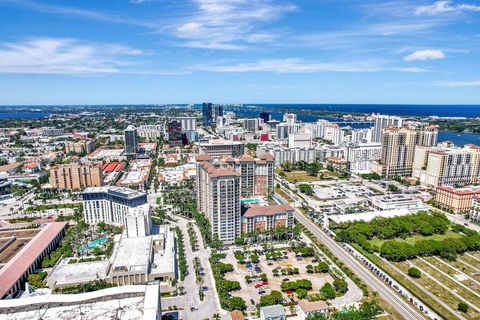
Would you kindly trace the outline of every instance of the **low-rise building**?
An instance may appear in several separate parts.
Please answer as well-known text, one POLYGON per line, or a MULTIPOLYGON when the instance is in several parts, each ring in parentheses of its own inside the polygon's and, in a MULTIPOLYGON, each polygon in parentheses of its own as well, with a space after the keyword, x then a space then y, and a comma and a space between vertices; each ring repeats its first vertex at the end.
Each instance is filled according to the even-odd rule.
POLYGON ((389 210, 402 209, 407 209, 412 212, 416 212, 424 210, 428 210, 421 200, 414 195, 406 194, 387 194, 389 195, 369 196, 368 199, 369 205, 376 210, 385 211, 389 210))
POLYGON ((301 320, 306 320, 307 318, 316 314, 327 314, 328 312, 328 306, 326 302, 324 301, 319 301, 311 302, 307 300, 303 299, 299 300, 297 306, 295 307, 297 315, 297 317, 301 320))
POLYGON ((440 208, 444 210, 459 214, 469 213, 472 209, 474 196, 480 196, 480 188, 456 188, 449 186, 440 186, 436 188, 435 197, 435 204, 440 208))
POLYGON ((294 213, 295 209, 287 204, 282 205, 252 206, 246 210, 242 218, 242 232, 246 233, 254 231, 267 231, 279 227, 285 227, 290 228, 294 226, 294 213))
POLYGON ((284 308, 282 305, 273 305, 271 306, 261 307, 260 310, 260 320, 287 320, 284 308))
POLYGON ((95 141, 93 140, 83 140, 79 141, 66 141, 65 144, 65 152, 68 154, 72 153, 79 154, 88 154, 94 151, 96 147, 95 141))
POLYGON ((226 156, 239 157, 244 154, 244 144, 239 142, 234 141, 222 140, 211 140, 207 142, 199 142, 199 153, 202 154, 209 155, 213 157, 219 157, 226 156))

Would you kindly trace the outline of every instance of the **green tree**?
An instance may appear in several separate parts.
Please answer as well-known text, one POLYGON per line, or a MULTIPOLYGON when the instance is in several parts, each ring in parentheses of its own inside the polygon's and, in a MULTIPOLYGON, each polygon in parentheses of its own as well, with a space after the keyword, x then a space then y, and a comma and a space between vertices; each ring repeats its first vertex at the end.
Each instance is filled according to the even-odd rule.
POLYGON ((414 267, 412 267, 408 269, 408 275, 411 277, 416 278, 420 278, 421 276, 421 271, 418 269, 414 267))
POLYGON ((335 298, 336 297, 334 288, 333 287, 330 283, 325 283, 320 290, 320 292, 323 298, 327 300, 331 300, 335 298))
POLYGON ((459 304, 458 302, 457 310, 458 310, 464 313, 467 313, 469 309, 469 307, 466 303, 462 302, 460 302, 459 304))

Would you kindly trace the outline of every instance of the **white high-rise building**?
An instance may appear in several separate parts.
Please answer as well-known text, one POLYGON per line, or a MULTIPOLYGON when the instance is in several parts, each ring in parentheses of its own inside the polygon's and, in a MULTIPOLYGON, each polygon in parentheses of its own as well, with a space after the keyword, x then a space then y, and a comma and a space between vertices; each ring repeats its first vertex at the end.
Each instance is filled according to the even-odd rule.
POLYGON ((161 125, 142 125, 137 128, 138 137, 147 139, 151 139, 153 140, 161 137, 163 133, 163 126, 161 125))
POLYGON ((197 120, 196 117, 172 117, 171 119, 170 117, 170 122, 174 121, 175 120, 179 122, 180 122, 182 131, 195 131, 197 126, 196 121, 197 120))
POLYGON ((285 113, 283 116, 283 122, 290 123, 288 124, 293 124, 297 122, 297 115, 293 113, 285 113))
POLYGON ((372 135, 372 142, 382 142, 383 132, 384 129, 388 127, 396 127, 398 128, 402 127, 403 123, 403 119, 401 117, 395 116, 384 115, 376 114, 372 114, 372 117, 374 121, 374 125, 372 135))
POLYGON ((302 125, 298 124, 294 123, 295 124, 287 123, 281 123, 276 126, 276 138, 279 140, 286 140, 290 134, 292 134, 296 133, 300 130, 301 126, 302 125))
POLYGON ((351 144, 347 147, 347 151, 346 160, 348 161, 349 169, 351 172, 359 174, 372 172, 372 161, 380 160, 382 152, 382 143, 357 143, 355 144, 351 144))
POLYGON ((91 187, 82 192, 83 208, 84 221, 89 224, 96 224, 100 222, 104 222, 110 224, 124 225, 127 237, 140 237, 149 235, 151 227, 150 206, 147 202, 147 197, 146 193, 136 191, 128 188, 109 186, 103 187, 91 187))
POLYGON ((301 147, 299 148, 307 147, 307 148, 311 147, 312 142, 312 138, 310 134, 303 134, 298 133, 294 134, 290 134, 288 138, 288 147, 290 148, 301 147))

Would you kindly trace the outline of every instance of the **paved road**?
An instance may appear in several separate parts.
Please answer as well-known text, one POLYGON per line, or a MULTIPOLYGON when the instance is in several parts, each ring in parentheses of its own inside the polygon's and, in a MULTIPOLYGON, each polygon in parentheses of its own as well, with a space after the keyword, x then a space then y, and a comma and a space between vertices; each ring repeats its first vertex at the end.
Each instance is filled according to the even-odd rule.
POLYGON ((364 266, 348 253, 336 242, 315 225, 312 221, 297 210, 295 216, 295 218, 307 228, 339 258, 364 282, 375 291, 402 315, 407 319, 426 319, 417 310, 402 298, 395 293, 389 286, 380 280, 374 275, 367 270, 364 266))
POLYGON ((197 235, 199 242, 199 249, 194 252, 191 249, 190 240, 187 232, 188 228, 187 225, 189 220, 177 216, 173 216, 177 221, 175 224, 179 226, 182 231, 184 236, 185 254, 187 259, 188 269, 188 274, 182 284, 186 293, 185 295, 168 298, 162 298, 162 309, 166 309, 170 306, 175 305, 185 309, 182 313, 182 318, 186 320, 194 320, 211 319, 215 313, 219 313, 222 319, 227 319, 227 314, 224 310, 220 310, 219 303, 214 285, 213 277, 208 259, 210 255, 209 249, 203 247, 202 238, 199 230, 194 222, 194 229, 197 235), (199 258, 205 274, 203 286, 206 288, 204 301, 200 301, 199 294, 199 283, 197 283, 193 265, 193 261, 195 257, 199 258), (198 308, 198 310, 190 312, 190 307, 198 308))

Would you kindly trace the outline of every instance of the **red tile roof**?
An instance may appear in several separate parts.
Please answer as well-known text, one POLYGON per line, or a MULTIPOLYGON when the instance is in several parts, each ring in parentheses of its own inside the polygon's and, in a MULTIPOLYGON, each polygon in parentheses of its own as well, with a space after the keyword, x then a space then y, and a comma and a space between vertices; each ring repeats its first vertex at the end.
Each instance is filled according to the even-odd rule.
POLYGON ((49 223, 43 227, 41 231, 32 239, 9 261, 5 265, 0 271, 0 298, 3 297, 39 256, 50 244, 57 235, 66 227, 67 223, 65 222, 52 222, 54 223, 49 223))
POLYGON ((279 205, 259 206, 255 206, 250 208, 245 212, 244 217, 267 216, 282 214, 289 211, 294 211, 294 208, 287 204, 282 204, 284 205, 279 205))

